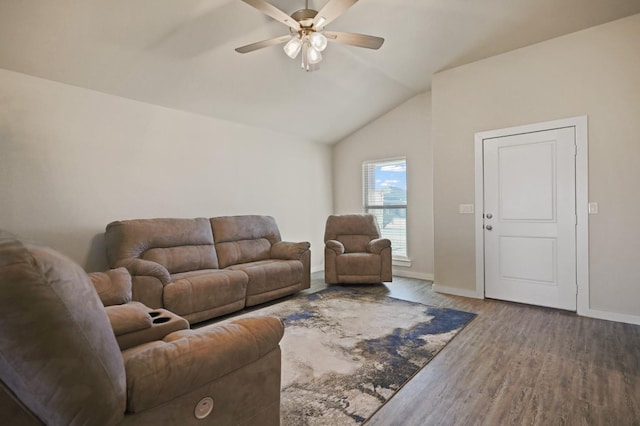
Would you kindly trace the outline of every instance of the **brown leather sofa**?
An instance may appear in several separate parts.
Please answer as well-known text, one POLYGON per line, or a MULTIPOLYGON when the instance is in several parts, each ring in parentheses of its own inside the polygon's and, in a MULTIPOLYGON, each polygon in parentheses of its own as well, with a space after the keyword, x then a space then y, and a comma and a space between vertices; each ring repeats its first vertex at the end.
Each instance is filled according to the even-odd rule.
POLYGON ((165 308, 185 318, 192 324, 285 296, 310 287, 310 251, 308 242, 291 243, 282 241, 276 221, 270 216, 247 215, 189 219, 143 219, 112 222, 106 228, 105 238, 107 257, 111 268, 126 267, 133 277, 133 299, 151 308, 165 308))
MULTIPOLYGON (((80 267, 64 256, 48 248, 24 243, 0 230, 0 419, 3 424, 22 425, 278 425, 280 397, 280 340, 284 332, 280 319, 268 317, 233 320, 193 330, 184 321, 180 330, 121 351, 101 299, 111 306, 127 306, 126 271, 92 277, 94 284, 80 267), (115 290, 109 289, 111 285, 121 286, 115 290)), ((132 324, 125 314, 120 325, 132 324)))
POLYGON ((381 238, 379 227, 375 216, 370 214, 349 214, 347 215, 332 215, 327 218, 325 229, 325 282, 329 284, 376 283, 392 281, 392 270, 391 243, 389 239, 381 238))

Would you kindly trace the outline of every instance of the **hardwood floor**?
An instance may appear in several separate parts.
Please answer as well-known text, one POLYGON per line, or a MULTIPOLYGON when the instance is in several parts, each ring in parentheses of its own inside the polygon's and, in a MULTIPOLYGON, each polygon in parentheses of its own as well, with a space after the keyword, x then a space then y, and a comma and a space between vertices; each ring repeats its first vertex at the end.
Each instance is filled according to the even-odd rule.
MULTIPOLYGON (((587 318, 561 311, 492 300, 479 300, 441 294, 432 291, 431 282, 394 276, 394 282, 383 285, 352 286, 360 290, 441 307, 447 307, 477 313, 477 317, 367 422, 367 426, 382 425, 640 425, 640 326, 631 325, 587 318)), ((314 292, 326 287, 321 272, 312 275, 312 287, 303 293, 314 292)))

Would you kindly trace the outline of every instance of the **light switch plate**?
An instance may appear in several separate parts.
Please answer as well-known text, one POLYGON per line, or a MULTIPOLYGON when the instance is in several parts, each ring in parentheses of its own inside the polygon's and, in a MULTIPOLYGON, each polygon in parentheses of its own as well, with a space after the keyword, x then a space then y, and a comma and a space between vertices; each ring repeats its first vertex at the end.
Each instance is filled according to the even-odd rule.
POLYGON ((459 207, 459 213, 462 214, 473 214, 474 212, 474 205, 472 204, 460 204, 459 207))
POLYGON ((588 205, 588 213, 591 214, 598 214, 598 203, 596 202, 589 202, 588 205))

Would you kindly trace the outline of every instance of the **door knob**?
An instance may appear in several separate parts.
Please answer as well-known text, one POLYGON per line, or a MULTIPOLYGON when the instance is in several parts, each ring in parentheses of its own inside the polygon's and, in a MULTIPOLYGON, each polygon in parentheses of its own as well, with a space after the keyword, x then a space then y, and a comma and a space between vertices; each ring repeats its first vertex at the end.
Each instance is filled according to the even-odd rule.
POLYGON ((492 230, 492 226, 490 225, 486 225, 486 230, 490 231, 492 230))
POLYGON ((489 219, 491 219, 493 217, 491 213, 487 213, 489 214, 486 214, 486 218, 489 219))

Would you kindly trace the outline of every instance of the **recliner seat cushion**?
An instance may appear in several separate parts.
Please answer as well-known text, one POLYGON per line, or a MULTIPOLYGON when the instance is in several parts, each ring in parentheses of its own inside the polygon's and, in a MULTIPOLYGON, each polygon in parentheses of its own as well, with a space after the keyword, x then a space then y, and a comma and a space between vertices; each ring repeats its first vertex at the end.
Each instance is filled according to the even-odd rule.
POLYGON ((381 263, 380 256, 378 255, 366 253, 346 253, 336 257, 336 271, 338 275, 380 275, 381 269, 381 263))
POLYGON ((94 424, 111 425, 123 420, 126 403, 126 389, 125 372, 120 351, 102 304, 89 278, 83 270, 71 260, 49 248, 27 245, 0 232, 0 311, 2 315, 0 338, 0 371, 2 382, 39 418, 47 424, 94 424))

